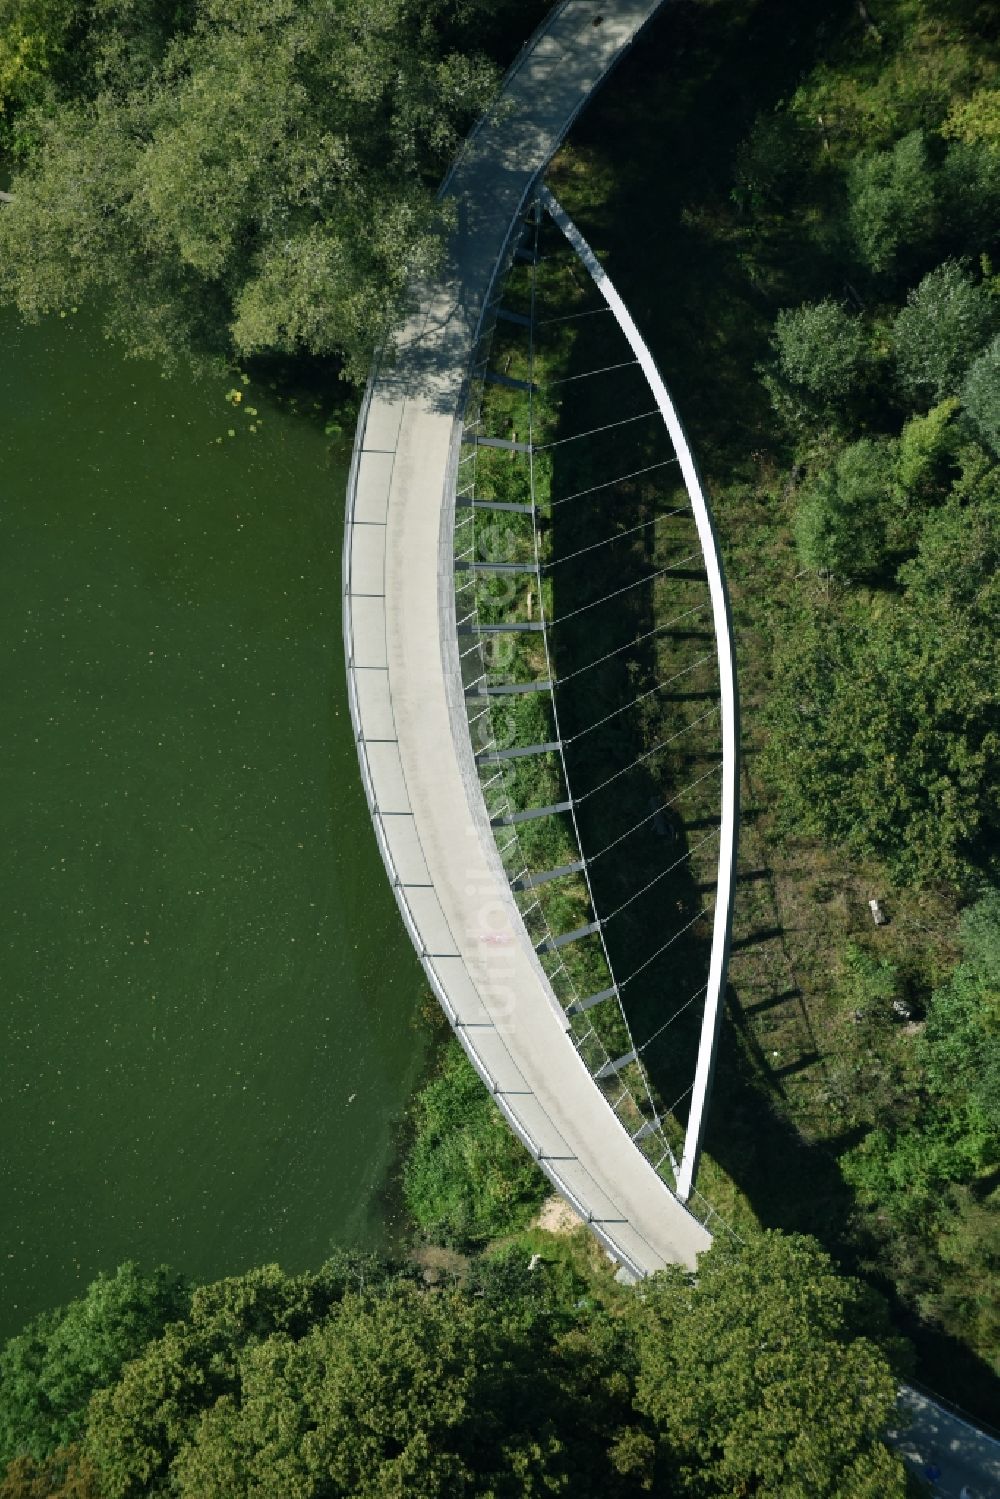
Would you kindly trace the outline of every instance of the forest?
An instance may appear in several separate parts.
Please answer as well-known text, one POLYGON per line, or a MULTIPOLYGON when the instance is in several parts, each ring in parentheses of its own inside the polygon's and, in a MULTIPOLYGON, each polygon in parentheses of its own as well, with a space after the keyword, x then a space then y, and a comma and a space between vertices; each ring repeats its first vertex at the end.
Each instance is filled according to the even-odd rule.
MULTIPOLYGON (((625 1292, 584 1237, 561 1242, 532 1226, 546 1187, 453 1043, 439 1038, 436 1071, 412 1104, 401 1174, 414 1239, 453 1251, 442 1271, 342 1255, 298 1276, 268 1266, 205 1286, 128 1264, 30 1325, 0 1352, 0 1499, 178 1494, 607 1494, 887 1496, 906 1492, 901 1466, 881 1443, 899 1377, 913 1376, 988 1420, 1000 1389, 996 1277, 1000 1261, 1000 972, 998 558, 1000 544, 1000 19, 989 0, 675 0, 583 119, 552 167, 552 185, 604 258, 660 361, 702 466, 721 538, 735 613, 744 737, 742 863, 726 1027, 702 1188, 731 1225, 692 1277, 675 1270, 625 1292), (869 898, 889 914, 873 926, 869 898)), ((408 287, 438 268, 453 209, 435 190, 459 143, 546 6, 515 1, 0 0, 0 164, 11 179, 0 213, 0 297, 31 321, 89 301, 123 352, 225 381, 257 361, 324 362, 342 376, 338 420, 350 420, 374 350, 401 324, 408 287)))

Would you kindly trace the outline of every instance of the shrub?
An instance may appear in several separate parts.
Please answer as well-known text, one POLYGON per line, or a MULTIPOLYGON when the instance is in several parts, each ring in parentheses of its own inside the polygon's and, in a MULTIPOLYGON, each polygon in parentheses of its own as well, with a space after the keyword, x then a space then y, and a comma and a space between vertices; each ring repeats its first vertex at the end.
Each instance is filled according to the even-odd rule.
POLYGON ((415 1137, 402 1171, 406 1204, 420 1227, 431 1237, 450 1244, 470 1245, 523 1226, 541 1202, 547 1189, 544 1177, 513 1134, 457 1042, 449 1044, 439 1074, 420 1092, 415 1105, 415 1137))
POLYGON ((966 411, 979 432, 996 454, 1000 455, 1000 335, 997 335, 971 366, 961 389, 961 400, 966 411))
POLYGON ((900 382, 904 390, 913 397, 940 401, 958 391, 962 377, 991 334, 995 317, 988 292, 974 283, 965 269, 949 260, 926 275, 915 290, 910 293, 906 306, 899 314, 893 327, 892 340, 900 382))
POLYGON ((916 130, 905 136, 892 149, 858 157, 852 165, 848 177, 849 221, 860 258, 876 274, 892 273, 905 252, 923 247, 932 235, 936 218, 935 185, 922 131, 916 130))
POLYGON ((867 339, 860 321, 833 300, 828 299, 817 304, 805 304, 796 309, 783 309, 778 315, 773 336, 781 373, 795 386, 813 397, 831 402, 841 399, 850 392, 864 366, 867 349, 867 339))
POLYGON ((796 542, 803 566, 849 578, 877 573, 883 562, 885 547, 885 517, 890 498, 893 468, 892 450, 887 443, 864 439, 843 450, 831 468, 824 471, 801 495, 795 525, 796 542))

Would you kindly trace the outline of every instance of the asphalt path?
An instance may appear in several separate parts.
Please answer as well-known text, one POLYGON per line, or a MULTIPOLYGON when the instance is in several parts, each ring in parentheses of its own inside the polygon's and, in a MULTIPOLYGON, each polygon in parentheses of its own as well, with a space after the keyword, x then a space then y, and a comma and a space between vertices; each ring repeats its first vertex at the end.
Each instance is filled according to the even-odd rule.
POLYGON ((1000 1499, 1000 1441, 944 1408, 931 1397, 905 1385, 900 1391, 897 1408, 900 1422, 888 1432, 887 1440, 900 1454, 911 1470, 924 1480, 935 1499, 1000 1499))

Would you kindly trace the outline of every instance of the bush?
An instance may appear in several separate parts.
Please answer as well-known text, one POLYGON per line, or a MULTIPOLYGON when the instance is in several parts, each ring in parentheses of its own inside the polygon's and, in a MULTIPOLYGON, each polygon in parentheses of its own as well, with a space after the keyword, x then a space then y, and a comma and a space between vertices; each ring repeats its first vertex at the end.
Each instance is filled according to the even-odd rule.
POLYGON ((167 1323, 185 1313, 191 1297, 185 1282, 160 1269, 147 1277, 140 1276, 137 1266, 130 1262, 121 1265, 112 1277, 101 1276, 89 1286, 84 1296, 65 1306, 37 1317, 0 1351, 0 1463, 22 1453, 40 1458, 79 1437, 90 1396, 95 1390, 114 1383, 126 1362, 138 1355, 150 1340, 159 1335, 167 1323))
POLYGON ((922 131, 916 130, 902 138, 892 149, 857 158, 851 167, 848 180, 850 225, 861 260, 877 275, 893 272, 904 255, 924 246, 932 236, 936 220, 935 185, 922 131))
POLYGON ((884 560, 886 513, 890 503, 894 456, 888 443, 864 439, 843 450, 831 468, 823 472, 802 494, 796 515, 795 536, 802 565, 848 578, 876 574, 884 560))
POLYGON ((419 1093, 414 1109, 415 1136, 403 1169, 404 1195, 409 1210, 425 1234, 441 1242, 468 1246, 523 1226, 543 1200, 547 1189, 544 1177, 510 1129, 458 1044, 452 1041, 446 1052, 439 1075, 419 1093))
POLYGON ((915 290, 910 293, 906 306, 899 314, 893 327, 892 340, 900 383, 905 392, 919 399, 938 401, 956 393, 968 368, 989 337, 995 321, 991 300, 985 289, 975 284, 967 272, 954 261, 948 261, 926 275, 915 290))
POLYGON ((774 333, 774 342, 781 372, 792 384, 812 397, 832 403, 851 393, 865 362, 868 341, 860 321, 833 300, 828 299, 818 304, 805 304, 796 309, 782 309, 777 318, 774 333))
POLYGON ((984 439, 996 454, 1000 455, 1000 335, 997 335, 970 367, 961 390, 961 400, 968 415, 984 439))
POLYGON ((899 484, 904 491, 923 491, 940 492, 946 488, 946 469, 953 459, 955 444, 952 420, 960 405, 957 397, 951 397, 936 405, 925 415, 916 415, 904 425, 899 441, 897 476, 899 484))

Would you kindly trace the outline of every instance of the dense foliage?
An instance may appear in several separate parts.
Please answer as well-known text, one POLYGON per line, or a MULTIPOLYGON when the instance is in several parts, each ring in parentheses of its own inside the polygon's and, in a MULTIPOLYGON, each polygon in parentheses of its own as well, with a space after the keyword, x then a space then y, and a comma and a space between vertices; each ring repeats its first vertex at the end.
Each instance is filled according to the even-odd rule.
POLYGON ((98 1277, 82 1298, 61 1309, 41 1314, 3 1347, 0 1360, 0 1463, 22 1453, 40 1458, 80 1437, 83 1415, 92 1392, 117 1380, 124 1365, 160 1334, 167 1323, 186 1312, 190 1298, 185 1282, 160 1270, 151 1276, 142 1276, 134 1264, 125 1263, 110 1277, 98 1277))
POLYGON ((437 1075, 419 1092, 413 1107, 413 1137, 402 1175, 408 1209, 421 1229, 434 1241, 463 1246, 481 1242, 527 1219, 544 1197, 544 1178, 508 1126, 457 1042, 449 1043, 437 1075))
MULTIPOLYGON (((184 1313, 154 1332, 123 1368, 106 1367, 91 1398, 79 1387, 72 1422, 80 1441, 15 1457, 0 1484, 1 1499, 121 1499, 166 1493, 200 1499, 282 1494, 317 1499, 455 1499, 462 1495, 520 1496, 537 1494, 722 1496, 744 1491, 775 1499, 903 1495, 901 1467, 878 1440, 894 1404, 895 1378, 885 1358, 858 1329, 873 1319, 857 1284, 837 1277, 826 1257, 807 1240, 766 1235, 740 1252, 712 1249, 697 1279, 675 1268, 635 1292, 622 1291, 605 1272, 569 1282, 515 1249, 480 1261, 467 1281, 429 1290, 400 1269, 351 1257, 335 1259, 315 1273, 289 1277, 272 1266, 195 1290, 184 1313)), ((59 1314, 62 1323, 81 1322, 81 1303, 59 1314)), ((18 1411, 5 1428, 17 1438, 18 1411)), ((54 1367, 63 1350, 46 1350, 54 1367)))
POLYGON ((449 43, 459 20, 474 21, 476 1, 296 4, 294 0, 188 0, 176 6, 98 0, 68 80, 50 58, 65 36, 67 7, 42 0, 18 0, 0 57, 0 81, 9 102, 25 105, 13 137, 18 159, 10 203, 0 216, 0 292, 30 318, 91 298, 106 308, 108 328, 132 351, 168 362, 186 352, 199 357, 304 352, 339 355, 356 376, 366 371, 375 344, 396 324, 407 280, 436 266, 447 213, 435 199, 435 187, 467 124, 489 96, 496 70, 485 59, 449 43))
MULTIPOLYGON (((773 329, 774 362, 764 379, 802 472, 794 528, 801 564, 827 579, 822 596, 805 595, 795 624, 778 635, 766 765, 787 826, 847 845, 856 855, 883 859, 900 881, 971 888, 1000 831, 998 727, 993 709, 1000 683, 994 636, 1000 483, 997 461, 997 345, 1000 305, 992 264, 1000 232, 1000 158, 988 88, 968 89, 991 65, 988 47, 951 56, 955 77, 922 79, 919 43, 906 58, 905 86, 918 92, 920 125, 893 139, 890 72, 852 64, 804 86, 792 104, 797 124, 820 98, 840 122, 837 147, 807 161, 801 131, 794 134, 798 178, 784 195, 831 215, 823 229, 822 262, 831 291, 823 300, 777 309, 773 329), (859 108, 859 93, 873 117, 865 124, 844 121, 845 100, 859 108), (835 293, 852 292, 850 309, 835 293)), ((756 231, 767 238, 775 228, 760 211, 756 231)), ((904 20, 900 40, 911 43, 904 20)))

